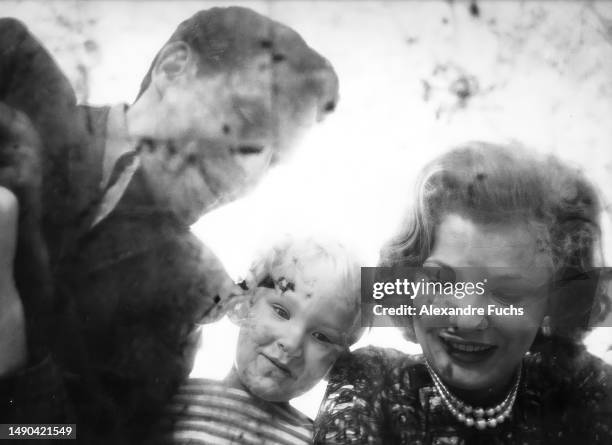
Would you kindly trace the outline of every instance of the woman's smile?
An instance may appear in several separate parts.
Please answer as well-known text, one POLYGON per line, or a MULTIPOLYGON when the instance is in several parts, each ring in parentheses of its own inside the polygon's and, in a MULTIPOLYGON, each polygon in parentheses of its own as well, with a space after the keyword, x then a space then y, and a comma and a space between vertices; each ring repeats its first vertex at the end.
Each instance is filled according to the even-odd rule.
POLYGON ((449 356, 455 360, 467 364, 484 362, 493 356, 498 348, 496 345, 478 342, 470 341, 442 332, 437 336, 449 356))

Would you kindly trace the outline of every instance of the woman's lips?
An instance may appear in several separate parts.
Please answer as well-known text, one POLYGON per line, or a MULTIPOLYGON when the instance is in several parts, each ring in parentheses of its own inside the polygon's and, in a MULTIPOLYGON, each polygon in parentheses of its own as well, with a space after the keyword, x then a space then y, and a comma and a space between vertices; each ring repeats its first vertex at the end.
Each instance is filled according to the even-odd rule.
POLYGON ((475 363, 486 360, 494 353, 497 348, 497 346, 489 344, 469 341, 450 336, 439 335, 439 338, 444 348, 449 355, 460 362, 471 363, 475 363))

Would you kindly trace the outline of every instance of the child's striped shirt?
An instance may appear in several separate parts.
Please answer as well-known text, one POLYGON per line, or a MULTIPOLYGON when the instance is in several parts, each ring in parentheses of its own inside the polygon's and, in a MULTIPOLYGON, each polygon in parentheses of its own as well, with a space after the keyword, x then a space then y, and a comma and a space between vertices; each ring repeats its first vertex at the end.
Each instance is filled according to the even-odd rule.
POLYGON ((256 445, 265 444, 296 445, 312 443, 313 421, 289 405, 268 402, 258 399, 244 390, 229 387, 223 382, 204 379, 191 379, 181 386, 169 407, 169 414, 173 421, 171 437, 171 444, 196 444, 219 445, 233 444, 256 445))

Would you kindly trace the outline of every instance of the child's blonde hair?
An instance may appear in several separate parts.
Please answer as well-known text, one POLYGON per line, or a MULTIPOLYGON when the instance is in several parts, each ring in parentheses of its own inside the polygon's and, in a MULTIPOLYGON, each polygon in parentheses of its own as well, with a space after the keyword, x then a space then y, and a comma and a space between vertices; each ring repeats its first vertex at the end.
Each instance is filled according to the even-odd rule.
POLYGON ((360 265, 356 255, 339 242, 319 237, 285 237, 260 253, 252 264, 244 284, 248 294, 252 295, 252 291, 257 287, 264 285, 271 285, 271 271, 279 266, 290 265, 301 271, 307 271, 308 265, 315 261, 324 261, 337 279, 339 292, 337 297, 345 301, 348 310, 355 311, 356 315, 354 324, 346 335, 346 347, 350 346, 358 340, 363 332, 361 325, 360 298, 360 290, 361 274, 360 265))

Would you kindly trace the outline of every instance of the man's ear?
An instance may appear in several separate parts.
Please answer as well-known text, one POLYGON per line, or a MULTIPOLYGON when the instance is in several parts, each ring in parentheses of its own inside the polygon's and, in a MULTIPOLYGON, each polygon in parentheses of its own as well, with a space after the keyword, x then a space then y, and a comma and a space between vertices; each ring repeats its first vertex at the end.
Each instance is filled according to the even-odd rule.
POLYGON ((159 54, 154 67, 153 72, 152 80, 156 85, 159 88, 181 76, 191 71, 191 68, 195 66, 195 62, 192 49, 186 43, 181 41, 169 43, 163 47, 159 54))

